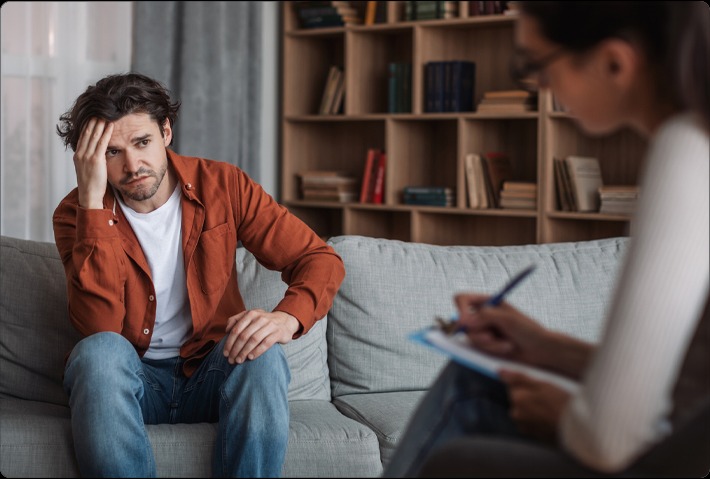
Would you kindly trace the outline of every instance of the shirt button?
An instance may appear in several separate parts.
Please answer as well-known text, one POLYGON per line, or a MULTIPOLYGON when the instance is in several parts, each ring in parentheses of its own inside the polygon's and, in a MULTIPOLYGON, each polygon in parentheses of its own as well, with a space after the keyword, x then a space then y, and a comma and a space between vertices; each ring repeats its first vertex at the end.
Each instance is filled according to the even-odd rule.
POLYGON ((112 226, 115 224, 114 220, 109 220, 108 223, 111 227, 112 226))
POLYGON ((192 187, 191 183, 187 183, 185 186, 185 187, 187 190, 191 190, 192 188, 192 187))
POLYGON ((151 293, 151 295, 149 295, 149 301, 152 301, 150 302, 154 301, 154 297, 151 293))
POLYGON ((143 333, 146 335, 148 335, 150 331, 149 332, 149 328, 148 330, 147 328, 143 330, 143 333))

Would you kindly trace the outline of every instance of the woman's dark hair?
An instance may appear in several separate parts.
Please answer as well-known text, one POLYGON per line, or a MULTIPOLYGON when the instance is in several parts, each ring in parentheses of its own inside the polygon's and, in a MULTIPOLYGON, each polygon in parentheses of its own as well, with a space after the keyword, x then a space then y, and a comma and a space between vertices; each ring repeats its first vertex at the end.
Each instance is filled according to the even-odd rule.
POLYGON ((615 37, 639 42, 645 51, 660 94, 670 99, 679 110, 690 110, 698 112, 710 130, 710 10, 707 3, 697 1, 517 1, 521 13, 535 18, 540 26, 542 34, 552 42, 578 53, 583 53, 606 39, 615 37))
POLYGON ((60 117, 60 123, 57 127, 57 132, 64 142, 65 147, 69 146, 76 151, 78 141, 85 124, 93 117, 97 117, 107 121, 115 121, 129 114, 136 113, 146 113, 159 124, 161 135, 165 134, 163 128, 166 118, 173 127, 180 105, 179 101, 172 102, 168 90, 159 82, 139 73, 128 73, 110 75, 100 80, 94 85, 88 87, 76 100, 72 108, 60 117))

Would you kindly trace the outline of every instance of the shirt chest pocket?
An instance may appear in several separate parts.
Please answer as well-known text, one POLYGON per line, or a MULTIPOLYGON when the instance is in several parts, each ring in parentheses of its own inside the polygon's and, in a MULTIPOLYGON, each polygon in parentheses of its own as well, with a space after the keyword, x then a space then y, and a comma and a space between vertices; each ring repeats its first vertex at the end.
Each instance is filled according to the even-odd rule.
POLYGON ((202 232, 195 252, 195 256, 192 265, 194 269, 202 290, 206 294, 223 293, 234 265, 236 250, 236 239, 228 222, 202 232))

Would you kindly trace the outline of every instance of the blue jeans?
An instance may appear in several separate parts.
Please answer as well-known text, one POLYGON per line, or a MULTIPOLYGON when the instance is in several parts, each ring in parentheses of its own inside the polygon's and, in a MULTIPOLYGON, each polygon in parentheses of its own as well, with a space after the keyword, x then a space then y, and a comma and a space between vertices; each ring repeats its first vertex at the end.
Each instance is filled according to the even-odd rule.
POLYGON ((451 361, 443 370, 415 410, 406 429, 399 442, 392 458, 384 470, 383 477, 416 477, 431 453, 441 446, 455 438, 472 435, 478 435, 512 437, 521 437, 514 423, 509 416, 509 402, 506 388, 503 383, 451 361))
POLYGON ((189 379, 182 372, 183 359, 179 357, 161 360, 140 359, 132 345, 118 333, 104 332, 86 337, 77 344, 69 357, 65 372, 64 387, 69 397, 74 445, 81 474, 86 477, 156 477, 156 467, 151 444, 144 424, 219 422, 212 465, 214 477, 278 477, 281 473, 288 441, 289 415, 287 396, 290 373, 283 349, 277 344, 257 359, 232 366, 222 354, 224 338, 209 354, 189 379))

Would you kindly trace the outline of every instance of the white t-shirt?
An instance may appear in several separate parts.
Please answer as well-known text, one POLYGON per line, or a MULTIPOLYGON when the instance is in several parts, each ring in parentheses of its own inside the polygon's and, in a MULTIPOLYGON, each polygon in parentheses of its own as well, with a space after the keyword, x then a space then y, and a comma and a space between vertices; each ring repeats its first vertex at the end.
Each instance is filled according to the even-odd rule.
POLYGON ((152 280, 156 293, 156 320, 149 348, 144 356, 150 359, 164 359, 178 356, 180 347, 188 339, 192 329, 192 322, 186 285, 181 236, 182 222, 180 188, 179 183, 174 192, 165 204, 153 211, 145 214, 134 211, 123 202, 118 194, 119 203, 127 219, 138 239, 151 271, 152 280))
POLYGON ((640 187, 640 202, 634 222, 631 243, 598 349, 583 379, 582 387, 572 399, 561 420, 560 433, 563 446, 583 462, 602 471, 615 472, 628 465, 651 445, 670 432, 670 424, 666 419, 672 408, 672 393, 686 350, 698 324, 708 295, 710 271, 709 249, 710 211, 710 142, 701 125, 687 114, 670 119, 661 127, 650 143, 640 187))

